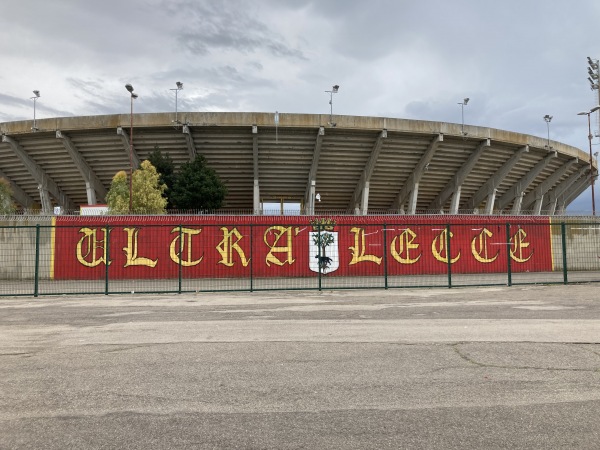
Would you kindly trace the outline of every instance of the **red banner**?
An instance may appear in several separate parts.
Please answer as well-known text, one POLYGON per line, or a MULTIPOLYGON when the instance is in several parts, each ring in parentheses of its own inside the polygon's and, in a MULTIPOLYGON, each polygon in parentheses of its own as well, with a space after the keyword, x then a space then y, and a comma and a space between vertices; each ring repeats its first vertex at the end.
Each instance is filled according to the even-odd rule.
POLYGON ((504 217, 468 217, 452 218, 452 223, 448 223, 448 217, 383 216, 345 216, 321 218, 298 216, 281 218, 274 216, 171 216, 148 218, 115 216, 101 218, 57 217, 54 247, 54 278, 59 279, 101 279, 107 276, 113 279, 232 277, 309 277, 321 273, 333 276, 403 275, 454 273, 478 273, 507 272, 509 263, 511 272, 552 271, 552 257, 549 221, 547 217, 521 218, 514 222, 504 217))

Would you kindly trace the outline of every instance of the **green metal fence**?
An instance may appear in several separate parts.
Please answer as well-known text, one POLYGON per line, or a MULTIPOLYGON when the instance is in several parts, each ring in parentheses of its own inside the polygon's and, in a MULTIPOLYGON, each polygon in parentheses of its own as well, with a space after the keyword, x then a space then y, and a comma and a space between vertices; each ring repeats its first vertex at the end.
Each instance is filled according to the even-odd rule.
MULTIPOLYGON (((600 282, 600 225, 593 222, 554 221, 550 224, 508 222, 499 224, 448 223, 443 225, 427 223, 369 223, 361 234, 354 225, 336 225, 340 235, 349 236, 365 248, 358 249, 356 244, 340 246, 335 253, 324 244, 323 237, 328 231, 320 227, 302 242, 313 243, 316 254, 298 257, 306 249, 298 249, 295 254, 284 246, 271 246, 263 224, 229 224, 203 226, 201 234, 208 242, 218 242, 224 235, 230 237, 229 247, 205 246, 196 255, 188 246, 191 226, 185 224, 134 226, 118 235, 107 226, 97 230, 97 242, 81 244, 78 251, 95 264, 92 276, 81 278, 73 262, 75 249, 57 251, 56 235, 71 227, 73 233, 81 233, 81 226, 22 225, 0 226, 0 296, 30 296, 78 294, 165 293, 280 290, 385 289, 541 284, 560 284, 600 282), (159 265, 148 275, 123 277, 122 265, 110 263, 112 258, 129 252, 128 257, 142 259, 143 255, 133 255, 131 242, 140 230, 150 236, 159 232, 171 236, 170 259, 164 267, 159 265), (407 232, 427 234, 436 238, 417 245, 407 232), (272 251, 276 247, 280 253, 270 257, 274 263, 266 269, 264 245, 272 251), (527 257, 543 262, 542 269, 525 270, 527 257), (459 250, 451 237, 468 234, 470 248, 463 242, 459 250), (190 264, 199 260, 211 271, 200 275, 190 264), (478 263, 460 265, 454 260, 459 257, 476 257, 478 263), (517 243, 521 227, 528 229, 528 242, 517 243), (533 241, 545 243, 534 248, 527 245, 533 241), (486 236, 494 234, 494 242, 485 243, 486 236), (246 242, 246 248, 235 247, 236 242, 246 242), (417 270, 410 265, 411 261, 419 261, 417 270), (332 269, 344 263, 343 271, 332 269), (431 251, 437 259, 427 255, 431 251), (315 267, 308 271, 308 263, 315 267)), ((294 227, 294 233, 308 232, 283 220, 276 229, 283 230, 294 227)), ((141 262, 150 265, 155 261, 147 257, 141 262)))

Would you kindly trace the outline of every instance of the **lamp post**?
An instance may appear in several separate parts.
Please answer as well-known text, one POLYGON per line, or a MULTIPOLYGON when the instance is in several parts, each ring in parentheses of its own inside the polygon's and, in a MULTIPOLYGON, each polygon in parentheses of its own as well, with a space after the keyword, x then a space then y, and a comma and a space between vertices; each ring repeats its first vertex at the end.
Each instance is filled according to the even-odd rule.
POLYGON ((464 97, 463 102, 458 102, 459 105, 461 105, 461 124, 462 122, 461 128, 461 132, 463 136, 466 136, 466 133, 464 131, 464 105, 465 107, 468 103, 470 99, 469 98, 465 98, 464 97))
POLYGON ((129 212, 132 213, 132 196, 133 192, 132 187, 133 161, 133 100, 139 97, 134 93, 134 89, 132 85, 128 83, 124 86, 130 94, 131 101, 130 120, 130 149, 129 154, 130 162, 129 185, 129 212))
POLYGON ((37 100, 40 96, 40 91, 38 90, 33 90, 34 97, 29 98, 33 100, 34 109, 33 114, 33 122, 32 131, 34 132, 38 131, 38 129, 36 125, 36 102, 37 100))
POLYGON ((592 140, 593 136, 591 132, 591 120, 590 118, 591 114, 600 109, 600 104, 587 111, 578 113, 578 115, 586 115, 588 120, 588 132, 589 150, 590 180, 592 196, 592 215, 594 216, 596 215, 595 208, 595 201, 594 174, 592 148, 592 140))
POLYGON ((183 89, 183 83, 182 83, 178 81, 176 83, 176 88, 169 89, 175 92, 175 118, 174 122, 177 126, 180 123, 177 116, 178 114, 178 92, 183 89))
POLYGON ((334 93, 338 93, 339 89, 339 85, 333 85, 331 90, 326 90, 325 92, 330 94, 330 102, 329 100, 330 108, 330 123, 329 121, 330 126, 335 127, 336 125, 337 124, 333 122, 333 101, 332 101, 334 93))
POLYGON ((547 114, 543 117, 543 118, 547 124, 547 143, 546 147, 547 149, 551 149, 550 142, 549 125, 553 117, 547 114))

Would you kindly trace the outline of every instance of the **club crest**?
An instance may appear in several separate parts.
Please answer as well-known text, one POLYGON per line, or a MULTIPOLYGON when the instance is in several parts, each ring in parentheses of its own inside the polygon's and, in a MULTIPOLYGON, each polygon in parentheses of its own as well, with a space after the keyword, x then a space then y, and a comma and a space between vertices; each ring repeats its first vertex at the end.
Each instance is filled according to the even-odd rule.
POLYGON ((333 272, 339 268, 339 259, 338 232, 334 231, 335 222, 330 219, 314 219, 311 223, 313 230, 309 234, 309 267, 311 271, 323 274, 327 274, 333 272))

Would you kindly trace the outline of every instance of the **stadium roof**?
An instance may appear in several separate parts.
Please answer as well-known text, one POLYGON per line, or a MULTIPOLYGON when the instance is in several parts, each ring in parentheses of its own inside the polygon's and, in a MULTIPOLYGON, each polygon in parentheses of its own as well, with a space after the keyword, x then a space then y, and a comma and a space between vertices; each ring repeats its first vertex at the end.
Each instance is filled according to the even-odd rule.
POLYGON ((13 188, 15 201, 25 209, 39 203, 45 210, 59 205, 66 211, 74 211, 81 205, 103 203, 114 174, 120 170, 129 170, 131 157, 135 169, 156 147, 173 158, 176 167, 198 155, 203 155, 229 188, 224 209, 230 212, 260 213, 263 202, 289 202, 301 204, 304 212, 334 211, 359 214, 376 213, 452 213, 559 214, 590 185, 590 163, 588 154, 575 147, 538 137, 503 130, 449 123, 376 117, 291 114, 279 113, 277 127, 273 113, 237 113, 179 112, 180 123, 176 123, 174 113, 131 114, 38 119, 33 130, 33 121, 0 123, 0 176, 8 179, 13 188), (130 153, 131 120, 133 124, 133 149, 130 153))

